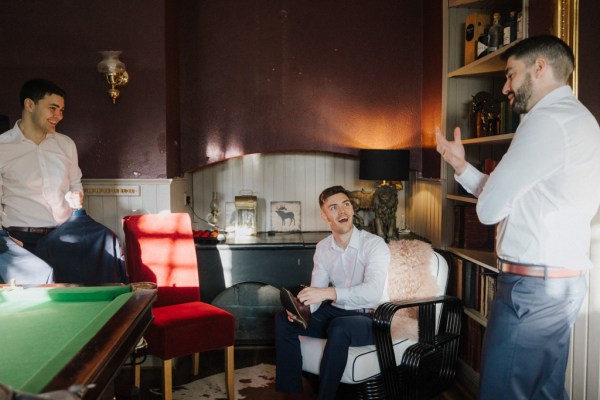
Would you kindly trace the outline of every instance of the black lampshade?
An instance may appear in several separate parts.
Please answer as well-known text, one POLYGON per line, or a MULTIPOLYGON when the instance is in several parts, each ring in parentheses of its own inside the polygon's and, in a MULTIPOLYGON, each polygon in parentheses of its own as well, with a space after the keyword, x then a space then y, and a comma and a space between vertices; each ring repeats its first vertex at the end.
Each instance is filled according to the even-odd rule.
POLYGON ((384 150, 362 149, 359 155, 359 179, 364 180, 409 181, 409 160, 410 150, 384 150))

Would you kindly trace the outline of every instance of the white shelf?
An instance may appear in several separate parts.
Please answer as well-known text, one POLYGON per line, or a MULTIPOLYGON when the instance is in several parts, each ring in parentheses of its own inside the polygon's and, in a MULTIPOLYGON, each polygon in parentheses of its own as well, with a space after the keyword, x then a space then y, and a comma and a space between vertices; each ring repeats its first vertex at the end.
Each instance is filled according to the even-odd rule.
POLYGON ((501 144, 508 143, 514 138, 514 133, 505 133, 507 134, 502 134, 490 136, 481 137, 462 140, 462 145, 479 144, 501 144))
POLYGON ((499 272, 497 268, 497 256, 493 251, 479 250, 470 249, 462 248, 450 247, 448 250, 452 253, 460 257, 490 270, 494 272, 499 272))
POLYGON ((479 312, 474 309, 470 308, 464 308, 464 313, 471 318, 481 325, 485 327, 487 327, 487 318, 485 317, 479 312))
POLYGON ((474 76, 478 75, 497 74, 504 72, 506 65, 506 61, 502 60, 500 55, 520 41, 518 40, 504 46, 496 51, 470 63, 455 70, 448 73, 448 78, 474 76))
POLYGON ((477 198, 472 197, 468 196, 449 194, 447 194, 446 197, 447 199, 452 200, 470 203, 475 204, 477 203, 477 198))

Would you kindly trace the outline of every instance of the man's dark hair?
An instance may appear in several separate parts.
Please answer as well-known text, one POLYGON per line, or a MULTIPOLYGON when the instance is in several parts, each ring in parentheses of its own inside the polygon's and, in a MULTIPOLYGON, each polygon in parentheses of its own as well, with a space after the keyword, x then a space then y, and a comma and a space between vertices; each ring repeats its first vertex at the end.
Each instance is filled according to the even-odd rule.
POLYGON ((344 187, 337 185, 338 186, 333 186, 323 190, 319 196, 319 206, 322 207, 326 200, 328 198, 336 194, 341 193, 342 193, 349 197, 349 193, 344 187))
POLYGON ((36 103, 47 95, 55 94, 65 98, 67 93, 61 88, 57 85, 50 81, 43 79, 33 79, 24 83, 21 89, 20 94, 20 104, 22 109, 24 106, 24 101, 28 98, 32 100, 36 103))
POLYGON ((557 37, 552 35, 540 35, 527 38, 510 48, 501 55, 502 60, 506 60, 512 56, 524 62, 526 66, 532 66, 536 59, 542 57, 547 59, 554 73, 554 77, 559 81, 566 82, 573 71, 575 61, 573 51, 564 41, 557 37))

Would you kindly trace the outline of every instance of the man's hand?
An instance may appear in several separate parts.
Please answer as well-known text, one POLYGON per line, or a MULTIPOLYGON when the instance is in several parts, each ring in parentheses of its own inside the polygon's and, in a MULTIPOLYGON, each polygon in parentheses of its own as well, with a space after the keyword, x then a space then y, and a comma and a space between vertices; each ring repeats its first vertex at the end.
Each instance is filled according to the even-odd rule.
POLYGON ((297 296, 300 301, 305 305, 316 304, 320 303, 324 301, 329 300, 335 301, 337 297, 334 287, 319 288, 313 287, 306 287, 299 292, 297 296))
POLYGON ((454 128, 454 141, 448 141, 441 133, 439 127, 436 127, 436 132, 435 130, 437 144, 436 149, 438 153, 440 153, 444 160, 450 164, 454 168, 456 175, 461 175, 468 165, 465 159, 465 151, 461 139, 461 132, 459 127, 454 128))
POLYGON ((65 198, 72 210, 78 210, 82 208, 83 204, 83 193, 81 192, 77 192, 70 191, 66 193, 65 198))

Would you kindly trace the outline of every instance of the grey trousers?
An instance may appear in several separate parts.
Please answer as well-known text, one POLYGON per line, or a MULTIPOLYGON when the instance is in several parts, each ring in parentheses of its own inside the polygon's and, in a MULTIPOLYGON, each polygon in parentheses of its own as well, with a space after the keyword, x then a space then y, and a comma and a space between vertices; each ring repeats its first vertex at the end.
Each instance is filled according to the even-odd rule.
POLYGON ((520 276, 501 273, 498 277, 496 298, 493 303, 484 338, 479 398, 483 400, 514 400, 569 399, 565 389, 565 374, 569 351, 571 330, 586 293, 586 282, 584 276, 572 278, 548 279, 520 276))

